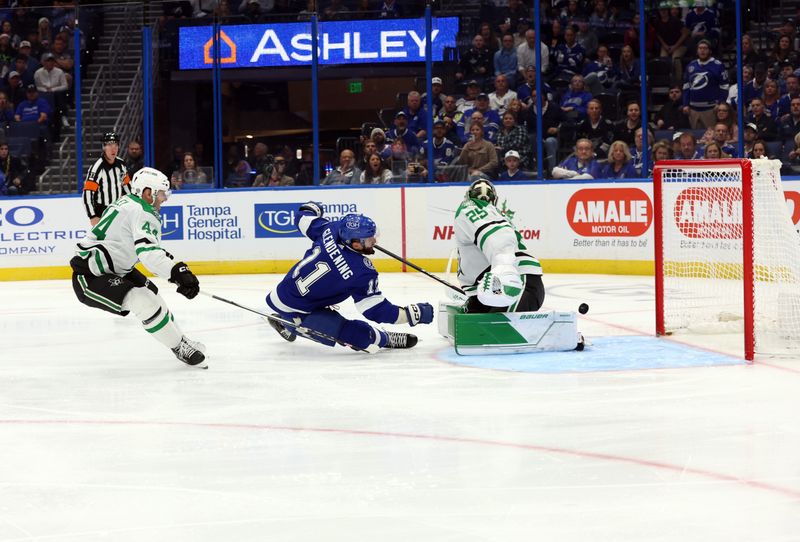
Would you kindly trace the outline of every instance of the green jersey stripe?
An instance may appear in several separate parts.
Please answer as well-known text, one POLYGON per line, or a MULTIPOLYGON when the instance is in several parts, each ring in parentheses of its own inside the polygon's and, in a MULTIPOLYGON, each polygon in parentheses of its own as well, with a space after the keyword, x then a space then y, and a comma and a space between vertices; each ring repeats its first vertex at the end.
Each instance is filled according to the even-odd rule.
POLYGON ((149 251, 160 250, 164 250, 160 247, 141 247, 136 249, 136 252, 137 256, 144 252, 149 251))
POLYGON ((504 228, 512 229, 508 224, 504 224, 495 227, 486 232, 481 239, 479 243, 479 248, 483 251, 483 246, 486 241, 491 235, 504 228))
POLYGON ((90 290, 89 289, 84 276, 82 275, 78 275, 78 281, 84 294, 89 298, 114 310, 118 312, 122 312, 122 307, 110 300, 90 290))
POLYGON ((538 261, 530 260, 519 260, 517 263, 518 266, 525 265, 531 265, 537 267, 541 267, 541 265, 538 261))
POLYGON ((105 274, 106 272, 101 259, 101 255, 99 251, 95 251, 95 258, 96 264, 100 273, 101 274, 105 274))

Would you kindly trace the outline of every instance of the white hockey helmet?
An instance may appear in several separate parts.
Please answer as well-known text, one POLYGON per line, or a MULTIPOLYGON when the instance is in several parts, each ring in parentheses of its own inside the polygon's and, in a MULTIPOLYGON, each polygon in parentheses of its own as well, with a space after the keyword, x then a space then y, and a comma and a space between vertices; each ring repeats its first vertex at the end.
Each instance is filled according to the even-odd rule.
POLYGON ((160 191, 164 192, 165 199, 170 196, 170 183, 165 174, 155 168, 147 167, 143 167, 135 173, 131 181, 131 190, 134 195, 141 197, 144 190, 147 188, 151 189, 154 197, 160 191))

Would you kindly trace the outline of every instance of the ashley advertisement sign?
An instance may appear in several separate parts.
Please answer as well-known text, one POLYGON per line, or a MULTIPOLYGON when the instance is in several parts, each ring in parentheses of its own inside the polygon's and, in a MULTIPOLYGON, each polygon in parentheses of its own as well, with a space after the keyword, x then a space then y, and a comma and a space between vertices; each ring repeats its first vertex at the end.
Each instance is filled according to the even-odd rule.
MULTIPOLYGON (((423 62, 425 58, 425 21, 421 19, 395 19, 386 20, 331 21, 318 24, 319 64, 389 63, 396 62, 423 62)), ((222 68, 247 68, 310 65, 312 61, 311 23, 274 23, 272 24, 224 25, 220 26, 220 64, 222 68)), ((185 70, 210 68, 213 64, 212 26, 179 27, 179 69, 185 70)), ((458 17, 433 18, 432 43, 433 61, 442 61, 444 47, 455 47, 458 30, 458 17)))

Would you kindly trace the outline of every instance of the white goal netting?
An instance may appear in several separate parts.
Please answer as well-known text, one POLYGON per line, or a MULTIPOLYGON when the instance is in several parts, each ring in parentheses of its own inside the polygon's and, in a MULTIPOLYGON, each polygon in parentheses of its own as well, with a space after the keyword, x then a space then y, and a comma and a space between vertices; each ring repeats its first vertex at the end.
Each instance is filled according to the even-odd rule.
POLYGON ((700 333, 747 332, 746 321, 745 287, 752 291, 753 333, 756 353, 781 353, 800 348, 800 236, 793 223, 781 184, 779 161, 767 160, 718 162, 704 168, 702 164, 661 167, 662 203, 661 207, 663 255, 660 265, 663 272, 663 318, 666 332, 687 331, 700 333), (743 203, 743 193, 752 185, 753 257, 745 255, 743 219, 752 215, 743 203), (745 258, 751 259, 752 266, 745 265, 745 258))

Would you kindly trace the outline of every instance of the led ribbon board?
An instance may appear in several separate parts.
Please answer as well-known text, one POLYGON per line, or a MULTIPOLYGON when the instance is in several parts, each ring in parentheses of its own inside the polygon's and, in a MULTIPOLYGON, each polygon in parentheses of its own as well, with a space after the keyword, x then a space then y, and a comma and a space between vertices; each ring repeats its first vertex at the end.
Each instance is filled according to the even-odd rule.
MULTIPOLYGON (((331 64, 421 62, 425 60, 425 19, 392 19, 321 22, 318 26, 319 64, 331 64)), ((222 68, 249 68, 311 65, 312 60, 312 40, 310 22, 221 26, 220 64, 222 68)), ((213 65, 212 26, 179 27, 179 70, 209 69, 213 65)), ((455 47, 458 24, 458 17, 433 18, 432 25, 432 61, 442 61, 445 47, 455 47)))

